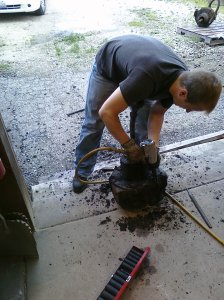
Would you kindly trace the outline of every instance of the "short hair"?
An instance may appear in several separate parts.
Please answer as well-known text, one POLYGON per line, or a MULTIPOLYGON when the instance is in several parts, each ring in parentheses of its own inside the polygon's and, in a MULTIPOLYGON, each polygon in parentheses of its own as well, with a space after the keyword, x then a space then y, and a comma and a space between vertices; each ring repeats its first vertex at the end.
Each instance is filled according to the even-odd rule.
POLYGON ((186 71, 180 74, 180 85, 186 88, 188 92, 187 101, 192 104, 205 104, 205 110, 208 114, 214 109, 219 99, 222 89, 222 84, 220 80, 214 73, 201 70, 195 70, 191 71, 186 71))

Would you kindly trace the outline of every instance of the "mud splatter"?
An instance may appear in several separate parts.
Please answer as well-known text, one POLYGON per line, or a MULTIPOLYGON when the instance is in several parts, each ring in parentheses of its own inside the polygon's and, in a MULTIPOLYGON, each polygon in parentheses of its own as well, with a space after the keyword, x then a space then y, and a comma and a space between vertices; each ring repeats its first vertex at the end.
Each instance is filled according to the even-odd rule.
POLYGON ((104 225, 110 222, 111 222, 111 218, 110 217, 106 217, 106 219, 101 221, 99 225, 104 225))
POLYGON ((169 205, 164 207, 160 207, 152 208, 146 213, 138 214, 133 217, 122 217, 118 220, 117 220, 116 224, 120 229, 120 231, 126 231, 135 232, 138 236, 141 235, 143 236, 147 234, 153 229, 168 230, 173 229, 177 229, 182 228, 183 224, 188 225, 186 221, 186 217, 181 212, 177 210, 173 207, 169 205))

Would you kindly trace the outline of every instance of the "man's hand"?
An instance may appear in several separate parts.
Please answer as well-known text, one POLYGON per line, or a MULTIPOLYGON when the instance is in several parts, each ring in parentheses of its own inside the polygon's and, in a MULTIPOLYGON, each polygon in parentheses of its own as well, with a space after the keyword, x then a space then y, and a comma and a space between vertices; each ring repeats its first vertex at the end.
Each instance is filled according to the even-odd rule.
POLYGON ((145 162, 145 157, 144 153, 142 149, 134 140, 135 139, 130 139, 129 141, 123 144, 122 143, 122 147, 126 150, 128 157, 129 161, 133 163, 145 162))

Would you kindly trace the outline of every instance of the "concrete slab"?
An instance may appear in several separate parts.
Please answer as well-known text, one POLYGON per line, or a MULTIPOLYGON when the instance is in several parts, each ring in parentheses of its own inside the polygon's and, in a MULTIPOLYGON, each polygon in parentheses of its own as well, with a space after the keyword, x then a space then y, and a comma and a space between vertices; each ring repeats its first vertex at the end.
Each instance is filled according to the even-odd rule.
POLYGON ((168 190, 173 193, 188 189, 223 179, 224 177, 223 166, 224 168, 224 139, 212 142, 187 148, 177 151, 173 151, 169 153, 164 154, 162 163, 162 168, 167 172, 168 176, 168 190))
POLYGON ((72 179, 74 175, 74 171, 70 171, 62 174, 60 178, 49 181, 45 183, 42 183, 36 186, 32 187, 33 201, 34 220, 36 228, 44 228, 64 223, 89 217, 89 216, 96 215, 116 209, 118 207, 113 198, 113 196, 108 184, 98 185, 90 185, 88 189, 81 194, 75 194, 72 190, 72 179))
MULTIPOLYGON (((135 227, 123 226, 131 220, 138 220, 136 214, 130 214, 119 209, 115 211, 79 220, 37 232, 35 237, 38 241, 38 250, 40 257, 38 261, 28 263, 27 267, 28 273, 28 299, 37 300, 58 300, 65 299, 88 300, 96 299, 109 280, 111 275, 117 268, 132 246, 142 247, 151 246, 151 253, 150 264, 146 261, 139 274, 130 285, 122 299, 129 300, 137 299, 172 300, 182 300, 195 299, 199 300, 210 299, 223 300, 224 270, 224 251, 222 246, 187 217, 183 216, 178 209, 170 205, 174 212, 172 219, 166 218, 166 214, 159 220, 153 224, 148 220, 151 225, 144 230, 138 223, 135 227)), ((196 188, 192 192, 202 200, 205 193, 206 201, 202 206, 208 208, 215 229, 218 233, 223 235, 224 224, 221 220, 224 204, 220 196, 224 194, 224 186, 223 181, 196 188), (210 210, 211 205, 214 209, 210 210)), ((182 192, 176 196, 185 203, 187 194, 182 192)), ((169 205, 169 201, 163 205, 169 205)))
POLYGON ((26 296, 26 273, 24 261, 22 258, 14 257, 1 257, 0 260, 0 299, 3 300, 23 300, 27 299, 26 296))
MULTIPOLYGON (((110 188, 106 185, 92 185, 81 194, 77 195, 72 192, 72 179, 74 175, 74 171, 67 171, 46 182, 42 182, 38 185, 32 187, 33 207, 36 227, 41 229, 68 222, 111 211, 118 208, 117 204, 114 201, 110 188)), ((224 140, 219 140, 213 142, 195 146, 163 154, 161 166, 168 173, 168 184, 167 191, 174 193, 187 189, 186 188, 190 189, 210 182, 220 180, 224 178, 223 168, 224 160, 224 140)), ((96 173, 105 166, 112 168, 120 162, 116 160, 97 165, 96 173)), ((104 179, 107 174, 103 174, 104 179)))
MULTIPOLYGON (((203 210, 205 214, 210 222, 212 226, 212 231, 224 240, 224 216, 222 212, 224 211, 224 180, 220 180, 212 183, 203 185, 199 187, 195 188, 189 190, 203 210)), ((177 198, 180 197, 180 202, 195 216, 203 223, 205 223, 199 212, 191 201, 186 190, 178 194, 177 198)))
MULTIPOLYGON (((130 284, 122 299, 126 300, 151 298, 155 300, 223 299, 224 271, 224 250, 221 244, 183 213, 166 198, 161 203, 159 207, 136 213, 126 212, 117 206, 109 189, 94 185, 80 195, 73 194, 71 190, 71 183, 73 172, 68 172, 53 179, 49 182, 43 182, 37 186, 33 187, 33 203, 35 219, 38 229, 35 237, 37 241, 40 260, 27 262, 27 285, 28 299, 37 300, 55 300, 70 299, 83 300, 96 299, 120 264, 133 245, 142 248, 151 247, 151 253, 150 260, 146 260, 137 276, 130 284)), ((213 226, 212 230, 220 239, 224 240, 224 221, 223 217, 224 205, 223 197, 224 191, 224 181, 223 166, 224 162, 223 139, 213 142, 167 153, 162 155, 162 165, 169 177, 167 190, 171 193, 186 207, 203 222, 200 216, 190 200, 186 190, 188 188, 202 207, 213 226)))

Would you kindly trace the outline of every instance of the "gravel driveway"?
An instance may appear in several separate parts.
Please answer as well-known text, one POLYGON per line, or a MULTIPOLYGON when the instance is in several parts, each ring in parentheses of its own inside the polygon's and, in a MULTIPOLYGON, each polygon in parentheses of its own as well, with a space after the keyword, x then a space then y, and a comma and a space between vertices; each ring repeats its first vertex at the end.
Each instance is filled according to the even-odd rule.
MULTIPOLYGON (((193 2, 169 1, 122 0, 106 1, 75 1, 64 0, 61 7, 61 1, 48 0, 46 15, 38 17, 31 15, 0 15, 0 85, 1 89, 0 98, 1 113, 18 159, 19 164, 29 187, 38 183, 41 178, 66 170, 73 169, 74 152, 79 136, 79 131, 83 118, 83 112, 68 115, 84 107, 86 86, 91 63, 98 48, 109 38, 126 33, 135 33, 151 35, 160 39, 172 47, 185 61, 190 69, 201 68, 215 72, 224 83, 223 46, 210 47, 203 42, 196 39, 178 35, 176 31, 177 26, 194 25, 193 13, 196 7, 193 2)), ((167 144, 218 131, 223 129, 223 114, 224 102, 223 96, 216 110, 208 117, 200 113, 193 113, 187 114, 180 109, 172 107, 167 113, 161 137, 161 145, 167 144)), ((118 145, 106 132, 101 145, 118 145)), ((128 111, 121 115, 125 129, 129 126, 128 111)), ((224 15, 220 11, 216 22, 224 21, 224 15)), ((107 159, 111 153, 100 158, 107 159)))

